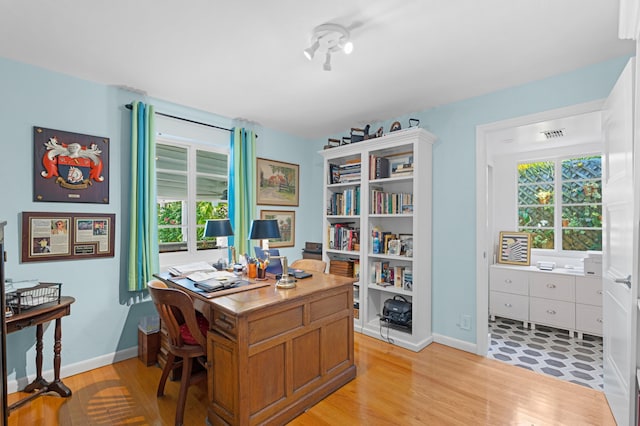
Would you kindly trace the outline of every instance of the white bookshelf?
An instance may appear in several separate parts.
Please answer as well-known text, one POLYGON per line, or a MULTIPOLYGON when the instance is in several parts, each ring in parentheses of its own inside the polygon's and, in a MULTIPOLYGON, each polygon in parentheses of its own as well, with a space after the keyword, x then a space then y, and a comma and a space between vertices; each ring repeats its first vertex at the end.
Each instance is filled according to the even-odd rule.
POLYGON ((421 128, 411 128, 388 134, 382 137, 323 150, 325 183, 323 193, 323 259, 329 264, 336 260, 350 260, 359 262, 359 281, 355 283, 354 301, 359 307, 359 318, 354 319, 354 330, 382 340, 390 340, 395 344, 417 352, 432 342, 431 319, 431 274, 432 146, 436 139, 434 135, 421 128), (384 301, 397 295, 401 296, 412 302, 412 328, 390 327, 381 319, 384 301), (412 255, 384 253, 384 247, 379 254, 373 252, 372 234, 374 229, 396 235, 396 239, 412 237, 412 255), (412 272, 413 282, 412 287, 379 284, 375 282, 375 266, 384 262, 394 271, 399 271, 401 267, 412 272), (328 230, 340 223, 359 229, 359 248, 350 250, 331 246, 332 238, 328 230), (412 167, 407 171, 387 176, 379 178, 371 175, 370 156, 388 159, 390 164, 406 164, 410 159, 412 167), (353 170, 353 166, 344 166, 360 161, 360 178, 356 181, 352 171, 349 182, 330 182, 329 177, 334 166, 342 166, 343 170, 353 170), (358 208, 354 208, 352 199, 348 210, 330 208, 341 196, 358 192, 358 208), (373 196, 379 202, 372 206, 373 196), (412 209, 405 207, 410 201, 412 209))

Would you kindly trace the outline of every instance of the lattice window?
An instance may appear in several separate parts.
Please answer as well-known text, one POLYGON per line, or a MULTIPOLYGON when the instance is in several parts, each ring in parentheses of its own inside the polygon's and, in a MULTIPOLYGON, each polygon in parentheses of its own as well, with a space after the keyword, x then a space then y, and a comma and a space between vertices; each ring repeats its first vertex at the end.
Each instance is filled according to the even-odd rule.
POLYGON ((518 229, 532 234, 533 248, 542 249, 553 249, 557 247, 567 251, 602 250, 601 156, 584 157, 565 159, 557 161, 544 161, 518 164, 518 229), (556 196, 560 192, 560 197, 556 196))

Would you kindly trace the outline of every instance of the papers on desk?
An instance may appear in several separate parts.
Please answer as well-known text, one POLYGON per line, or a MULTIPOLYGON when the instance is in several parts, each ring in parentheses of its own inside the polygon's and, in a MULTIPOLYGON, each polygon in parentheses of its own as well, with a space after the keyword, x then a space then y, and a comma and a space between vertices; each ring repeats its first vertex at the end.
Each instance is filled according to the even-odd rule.
POLYGON ((198 271, 185 276, 192 281, 199 283, 213 279, 219 281, 225 281, 238 279, 236 275, 230 272, 226 271, 198 271))
POLYGON ((186 276, 198 272, 214 272, 218 271, 211 265, 205 262, 197 262, 193 263, 182 265, 173 266, 168 268, 169 273, 175 276, 186 276))

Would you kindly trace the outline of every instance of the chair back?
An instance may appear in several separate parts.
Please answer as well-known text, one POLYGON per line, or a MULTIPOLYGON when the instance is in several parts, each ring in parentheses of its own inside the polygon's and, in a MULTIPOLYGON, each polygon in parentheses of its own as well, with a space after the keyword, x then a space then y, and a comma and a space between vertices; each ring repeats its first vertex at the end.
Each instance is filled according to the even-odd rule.
POLYGON ((290 268, 295 269, 299 269, 303 270, 307 272, 317 272, 324 273, 326 270, 326 262, 321 260, 313 259, 298 259, 289 265, 290 268))
POLYGON ((175 288, 169 288, 164 282, 157 280, 153 280, 148 283, 148 287, 150 294, 162 321, 166 327, 169 337, 172 346, 179 347, 188 346, 183 340, 180 328, 183 324, 187 325, 189 331, 195 340, 202 348, 206 348, 206 338, 199 329, 192 298, 185 292, 175 288))

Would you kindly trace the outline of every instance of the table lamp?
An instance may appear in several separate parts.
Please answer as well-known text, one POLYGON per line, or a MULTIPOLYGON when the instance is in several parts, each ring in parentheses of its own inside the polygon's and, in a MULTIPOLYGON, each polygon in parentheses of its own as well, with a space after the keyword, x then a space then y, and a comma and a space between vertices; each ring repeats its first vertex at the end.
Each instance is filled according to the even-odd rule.
POLYGON ((270 220, 253 220, 250 230, 249 235, 249 239, 261 240, 261 246, 264 250, 268 250, 268 239, 277 239, 281 238, 281 236, 277 221, 278 220, 272 219, 270 220))
MULTIPOLYGON (((204 237, 221 237, 234 236, 233 231, 229 219, 213 219, 206 221, 204 232, 204 237)), ((235 247, 229 246, 231 253, 230 260, 229 258, 231 264, 235 264, 236 260, 236 256, 235 247)))
POLYGON ((276 287, 281 288, 292 288, 296 286, 296 280, 288 274, 288 264, 286 256, 270 256, 268 246, 268 238, 281 238, 280 232, 278 227, 277 220, 254 220, 251 226, 249 238, 263 240, 261 244, 264 251, 267 257, 267 261, 272 258, 277 258, 281 259, 282 265, 282 274, 280 279, 276 283, 276 287))

